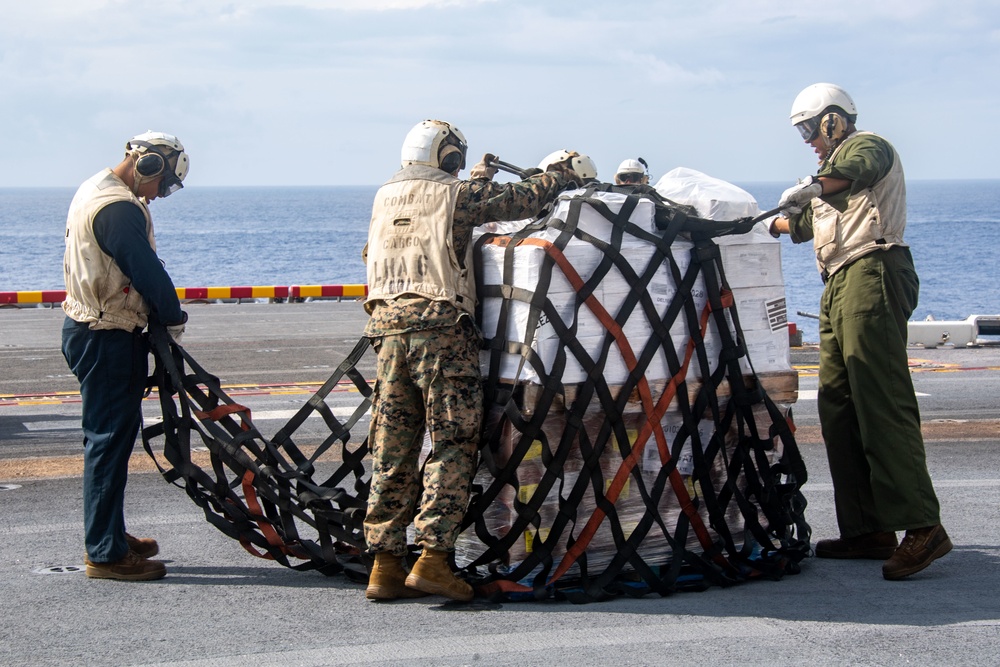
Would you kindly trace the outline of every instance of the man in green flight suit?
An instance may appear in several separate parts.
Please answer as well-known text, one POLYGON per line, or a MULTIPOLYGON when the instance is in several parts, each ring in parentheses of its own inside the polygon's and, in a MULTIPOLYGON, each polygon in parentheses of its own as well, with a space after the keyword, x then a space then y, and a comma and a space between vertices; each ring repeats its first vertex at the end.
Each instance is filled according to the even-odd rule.
POLYGON ((883 578, 897 580, 918 572, 953 548, 940 520, 940 508, 927 468, 918 407, 908 367, 907 322, 917 303, 919 282, 908 246, 902 240, 906 221, 905 182, 900 158, 890 143, 876 134, 856 130, 857 109, 851 97, 839 86, 821 82, 805 88, 792 103, 791 121, 820 158, 819 172, 785 191, 779 203, 785 214, 771 222, 771 234, 789 233, 796 244, 812 239, 820 273, 825 284, 820 306, 820 357, 818 410, 832 476, 840 538, 818 541, 816 555, 822 558, 866 558, 883 560, 883 578), (903 541, 897 545, 896 531, 906 531, 903 541))

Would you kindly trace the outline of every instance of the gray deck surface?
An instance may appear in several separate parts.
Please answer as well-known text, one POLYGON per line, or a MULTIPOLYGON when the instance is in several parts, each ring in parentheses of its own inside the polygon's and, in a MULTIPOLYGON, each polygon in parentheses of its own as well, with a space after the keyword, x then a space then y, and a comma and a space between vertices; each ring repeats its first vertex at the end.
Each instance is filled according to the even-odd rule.
MULTIPOLYGON (((935 428, 927 443, 928 460, 955 550, 920 574, 898 583, 882 580, 879 562, 806 559, 802 574, 703 592, 618 600, 581 606, 558 602, 453 605, 438 597, 387 604, 366 602, 360 585, 310 572, 300 573, 252 556, 208 523, 184 492, 151 473, 130 476, 126 513, 132 533, 157 537, 169 576, 157 582, 131 583, 89 580, 82 574, 81 484, 79 477, 48 478, 47 457, 80 455, 79 405, 60 393, 78 389, 59 353, 60 310, 0 308, 0 464, 17 462, 36 467, 36 474, 0 481, 0 576, 6 613, 0 625, 0 665, 731 665, 997 665, 1000 642, 1000 434, 997 429, 1000 382, 1000 348, 910 350, 923 419, 935 428)), ((358 303, 187 305, 191 317, 184 343, 199 362, 230 384, 272 385, 323 381, 358 339, 365 316, 358 303)), ((814 540, 837 535, 832 492, 823 446, 815 435, 815 349, 793 350, 802 395, 794 410, 811 479, 804 489, 814 540)), ((246 398, 275 426, 309 394, 266 394, 246 398)))

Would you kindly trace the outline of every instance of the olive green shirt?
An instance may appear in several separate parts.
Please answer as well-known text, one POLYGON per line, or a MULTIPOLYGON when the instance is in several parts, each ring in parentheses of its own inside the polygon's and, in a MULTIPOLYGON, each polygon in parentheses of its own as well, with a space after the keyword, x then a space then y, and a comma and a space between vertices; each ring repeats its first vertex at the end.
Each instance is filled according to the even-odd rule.
MULTIPOLYGON (((884 139, 876 135, 862 134, 849 140, 837 154, 832 162, 828 159, 821 164, 817 174, 820 177, 826 176, 851 181, 851 186, 840 193, 822 196, 823 200, 841 211, 846 210, 849 198, 856 193, 872 186, 886 176, 893 166, 894 154, 892 146, 884 139)), ((789 217, 790 237, 795 244, 813 240, 812 224, 813 218, 811 206, 805 206, 801 214, 789 217)))

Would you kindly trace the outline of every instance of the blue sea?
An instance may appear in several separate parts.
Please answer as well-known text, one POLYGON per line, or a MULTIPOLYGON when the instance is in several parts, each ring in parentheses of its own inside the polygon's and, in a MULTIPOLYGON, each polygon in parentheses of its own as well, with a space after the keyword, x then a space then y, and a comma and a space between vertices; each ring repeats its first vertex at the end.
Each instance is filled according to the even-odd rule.
MULTIPOLYGON (((372 201, 377 187, 189 187, 172 197, 152 203, 158 251, 177 287, 364 283, 366 277, 360 255, 366 236, 372 201)), ((920 304, 911 319, 963 319, 972 314, 1000 314, 1000 280, 995 273, 1000 262, 1000 181, 908 181, 908 240, 921 280, 920 304)), ((63 289, 62 263, 65 216, 75 188, 0 188, 0 291, 63 289)), ((790 320, 795 322, 808 342, 818 340, 817 320, 796 313, 817 313, 822 286, 809 244, 795 245, 783 236, 782 261, 790 320)), ((756 197, 762 209, 772 208, 788 183, 736 183, 756 197)))

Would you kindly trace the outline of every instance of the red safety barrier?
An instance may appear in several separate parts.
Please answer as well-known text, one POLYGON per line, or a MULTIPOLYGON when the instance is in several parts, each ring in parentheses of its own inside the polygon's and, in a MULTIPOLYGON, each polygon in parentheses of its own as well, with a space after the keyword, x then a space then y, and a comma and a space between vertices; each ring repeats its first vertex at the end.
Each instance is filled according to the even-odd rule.
MULTIPOLYGON (((248 286, 193 287, 176 288, 178 298, 184 301, 197 300, 270 298, 277 299, 363 297, 367 295, 367 284, 350 284, 346 285, 248 286)), ((42 291, 0 291, 0 305, 11 304, 59 304, 65 299, 66 290, 44 290, 42 291)))

